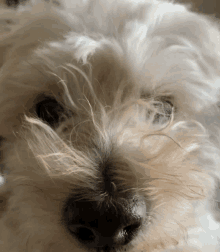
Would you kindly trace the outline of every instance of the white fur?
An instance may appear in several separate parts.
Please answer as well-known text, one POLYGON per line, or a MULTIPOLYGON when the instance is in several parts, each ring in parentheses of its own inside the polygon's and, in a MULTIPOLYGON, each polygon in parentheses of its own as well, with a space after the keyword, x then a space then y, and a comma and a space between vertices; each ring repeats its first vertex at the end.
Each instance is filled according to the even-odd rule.
POLYGON ((0 252, 71 252, 86 252, 58 223, 60 205, 70 192, 70 188, 77 188, 81 182, 85 188, 92 188, 90 184, 99 176, 95 163, 103 157, 98 151, 94 156, 88 144, 91 137, 104 153, 110 153, 113 142, 116 149, 112 155, 120 158, 130 164, 129 170, 118 169, 115 175, 120 182, 118 188, 130 186, 145 196, 150 197, 155 204, 145 229, 142 233, 126 251, 220 252, 220 217, 215 201, 220 189, 218 183, 220 179, 220 149, 219 114, 220 60, 219 30, 216 23, 202 15, 190 12, 185 6, 165 1, 149 0, 82 0, 65 0, 48 3, 33 0, 15 9, 10 9, 3 6, 0 12, 0 61, 0 134, 5 140, 2 147, 5 183, 1 188, 1 197, 7 200, 8 208, 2 207, 2 218, 0 224, 0 252), (34 106, 42 94, 53 96, 77 116, 70 119, 66 119, 55 130, 35 117, 34 106), (163 104, 163 99, 171 101, 174 107, 169 120, 165 118, 155 125, 154 120, 157 113, 163 115, 167 112, 158 108, 157 104, 163 104), (47 210, 43 208, 46 203, 38 189, 46 194, 56 192, 50 199, 51 204, 47 210), (135 175, 138 182, 136 184, 129 178, 135 175), (82 123, 81 129, 74 129, 77 123, 82 123), (47 237, 44 241, 41 229, 45 232, 47 237), (146 120, 146 111, 151 111, 148 116, 146 120), (39 203, 32 198, 39 197, 39 203), (5 192, 12 192, 10 196, 5 192))

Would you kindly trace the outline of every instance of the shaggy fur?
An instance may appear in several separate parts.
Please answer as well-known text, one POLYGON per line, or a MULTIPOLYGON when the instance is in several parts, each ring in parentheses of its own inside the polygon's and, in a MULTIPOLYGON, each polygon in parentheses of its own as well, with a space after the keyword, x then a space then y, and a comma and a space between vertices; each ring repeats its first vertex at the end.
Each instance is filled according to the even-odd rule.
POLYGON ((65 0, 48 3, 34 0, 15 9, 8 9, 2 5, 0 12, 0 25, 1 29, 0 48, 1 58, 0 95, 1 168, 4 182, 0 189, 1 208, 0 231, 0 252, 130 252, 220 252, 220 216, 218 209, 220 170, 219 94, 220 80, 220 38, 217 24, 206 17, 191 12, 184 6, 166 1, 148 0, 65 0), (94 226, 87 226, 94 222, 94 226))

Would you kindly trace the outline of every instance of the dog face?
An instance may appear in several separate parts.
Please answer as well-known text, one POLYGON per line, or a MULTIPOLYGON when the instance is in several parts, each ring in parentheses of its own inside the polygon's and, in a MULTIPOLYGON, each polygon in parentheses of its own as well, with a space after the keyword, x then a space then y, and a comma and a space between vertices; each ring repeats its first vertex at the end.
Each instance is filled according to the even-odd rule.
MULTIPOLYGON (((1 189, 1 251, 55 252, 114 251, 162 251, 169 249, 184 251, 206 251, 196 245, 199 235, 193 230, 202 225, 198 216, 215 194, 216 178, 220 177, 218 165, 218 71, 219 67, 217 30, 208 19, 189 12, 183 6, 153 1, 138 2, 126 1, 102 1, 74 2, 67 1, 62 5, 39 3, 19 7, 16 11, 8 10, 9 20, 19 19, 18 23, 11 22, 8 34, 5 33, 0 43, 2 59, 1 82, 1 109, 2 163, 5 182, 1 189), (192 239, 185 244, 186 237, 192 234, 192 239)), ((212 251, 217 248, 218 231, 212 232, 204 227, 208 238, 215 237, 207 247, 212 251)))

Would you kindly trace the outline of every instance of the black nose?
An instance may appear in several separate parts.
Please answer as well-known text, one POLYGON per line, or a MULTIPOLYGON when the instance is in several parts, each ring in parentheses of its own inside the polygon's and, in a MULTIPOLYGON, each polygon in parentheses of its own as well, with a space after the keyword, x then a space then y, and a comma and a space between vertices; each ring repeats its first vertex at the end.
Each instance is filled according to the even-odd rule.
POLYGON ((146 206, 144 200, 137 199, 126 200, 122 199, 115 202, 101 203, 85 201, 74 201, 74 199, 68 199, 64 213, 64 218, 68 229, 78 240, 80 242, 89 248, 104 248, 119 247, 128 244, 137 235, 141 228, 145 218, 146 212, 146 206))

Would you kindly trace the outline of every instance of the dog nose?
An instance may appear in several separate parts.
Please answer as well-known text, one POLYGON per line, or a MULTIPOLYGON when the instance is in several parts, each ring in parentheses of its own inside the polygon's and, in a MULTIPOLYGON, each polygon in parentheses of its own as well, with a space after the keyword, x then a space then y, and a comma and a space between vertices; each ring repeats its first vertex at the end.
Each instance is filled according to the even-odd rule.
POLYGON ((64 213, 65 220, 68 230, 76 237, 79 242, 90 248, 104 248, 119 247, 130 243, 140 231, 146 215, 146 205, 144 201, 139 199, 123 200, 119 202, 115 202, 98 204, 97 202, 81 201, 75 201, 72 199, 68 200, 64 213))

